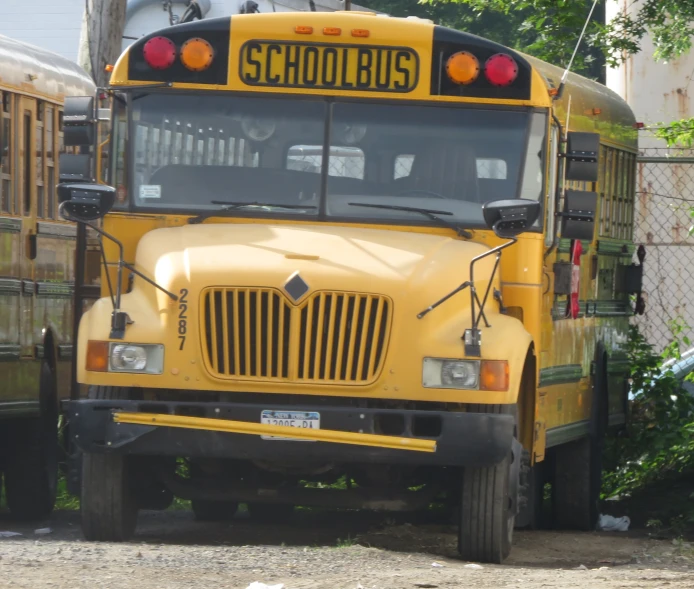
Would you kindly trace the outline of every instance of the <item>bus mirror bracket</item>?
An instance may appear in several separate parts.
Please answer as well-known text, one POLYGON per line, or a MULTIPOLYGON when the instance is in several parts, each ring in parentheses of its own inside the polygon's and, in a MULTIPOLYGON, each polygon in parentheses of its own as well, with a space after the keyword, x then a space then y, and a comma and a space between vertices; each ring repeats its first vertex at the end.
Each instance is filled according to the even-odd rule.
MULTIPOLYGON (((133 323, 128 314, 120 309, 123 289, 123 268, 128 270, 167 295, 174 301, 178 301, 178 296, 161 286, 128 263, 124 259, 124 246, 120 241, 91 222, 103 217, 111 208, 115 199, 115 189, 109 186, 77 183, 79 184, 58 184, 59 213, 66 220, 84 224, 101 236, 115 244, 118 248, 117 275, 116 289, 114 295, 108 272, 107 277, 113 308, 111 320, 110 339, 124 339, 126 326, 133 323)), ((104 265, 107 261, 103 256, 104 265)))
POLYGON ((462 339, 464 344, 465 355, 471 357, 481 357, 481 333, 480 324, 483 319, 486 328, 491 327, 484 311, 486 303, 493 286, 493 281, 499 266, 502 251, 517 242, 517 236, 533 226, 540 214, 541 206, 539 202, 523 199, 493 201, 483 204, 482 211, 486 224, 499 237, 509 240, 473 258, 470 263, 470 279, 417 315, 418 319, 422 319, 427 314, 459 292, 467 288, 470 288, 471 328, 465 329, 462 339), (489 278, 487 287, 481 300, 475 285, 474 274, 475 264, 481 260, 492 255, 496 256, 495 263, 489 278))

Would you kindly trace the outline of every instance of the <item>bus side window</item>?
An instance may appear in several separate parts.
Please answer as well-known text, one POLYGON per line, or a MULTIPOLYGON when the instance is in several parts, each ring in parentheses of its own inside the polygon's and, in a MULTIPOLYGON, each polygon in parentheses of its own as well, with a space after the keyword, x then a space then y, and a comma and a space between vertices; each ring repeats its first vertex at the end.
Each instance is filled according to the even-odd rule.
POLYGON ((331 146, 329 161, 328 175, 336 177, 364 180, 365 158, 363 151, 359 148, 351 147, 331 146))
POLYGON ((286 166, 286 170, 292 170, 319 174, 321 172, 322 160, 322 146, 312 145, 295 145, 290 148, 287 153, 286 166))
POLYGON ((11 172, 12 156, 11 116, 12 110, 12 94, 5 92, 0 95, 2 106, 0 113, 0 212, 9 213, 13 211, 12 200, 13 202, 13 188, 11 172))
POLYGON ((556 230, 555 225, 556 218, 555 213, 558 166, 558 146, 559 140, 557 127, 553 125, 551 131, 550 139, 549 162, 549 175, 547 187, 546 208, 546 229, 545 246, 550 247, 554 240, 556 230))
POLYGON ((55 171, 56 136, 54 132, 55 126, 56 111, 54 107, 47 104, 45 112, 45 133, 46 141, 45 146, 46 168, 46 184, 47 218, 52 219, 56 219, 56 210, 55 171))
POLYGON ((394 172, 393 179, 397 179, 407 177, 410 175, 412 168, 415 156, 412 154, 401 154, 396 157, 394 163, 394 172))
POLYGON ((478 158, 476 162, 477 175, 478 179, 506 180, 508 176, 507 164, 506 161, 500 159, 478 158))
POLYGON ((35 130, 35 158, 36 162, 35 166, 36 180, 37 218, 45 218, 46 214, 46 198, 44 165, 45 159, 44 155, 45 144, 44 140, 45 126, 45 103, 39 101, 37 104, 37 112, 35 130))

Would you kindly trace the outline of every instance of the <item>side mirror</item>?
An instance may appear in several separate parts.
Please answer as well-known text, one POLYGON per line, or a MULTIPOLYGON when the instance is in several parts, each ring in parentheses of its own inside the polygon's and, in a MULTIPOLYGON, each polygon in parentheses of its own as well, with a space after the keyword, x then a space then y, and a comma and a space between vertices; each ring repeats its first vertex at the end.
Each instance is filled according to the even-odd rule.
POLYGON ((87 146, 94 144, 96 122, 95 118, 94 97, 88 96, 78 96, 76 97, 66 97, 63 110, 64 142, 65 146, 87 146))
POLYGON ((91 157, 87 154, 71 154, 61 153, 59 156, 59 182, 88 182, 92 181, 91 168, 91 157))
POLYGON ((534 224, 540 214, 541 206, 539 202, 525 199, 516 199, 512 200, 501 200, 485 203, 482 207, 483 216, 488 227, 494 230, 495 234, 500 237, 512 238, 524 232, 534 224))
POLYGON ((594 182, 598 181, 598 159, 600 140, 600 135, 596 133, 570 132, 567 135, 567 147, 565 155, 566 163, 566 179, 572 181, 581 181, 594 182))
POLYGON ((583 191, 567 190, 564 199, 564 209, 561 214, 562 218, 561 225, 561 237, 564 238, 578 240, 592 240, 594 231, 596 208, 597 210, 597 193, 583 191))
POLYGON ((116 191, 113 187, 97 184, 75 183, 60 183, 57 187, 59 210, 62 217, 69 221, 86 222, 96 220, 107 214, 113 206, 115 199, 116 191))

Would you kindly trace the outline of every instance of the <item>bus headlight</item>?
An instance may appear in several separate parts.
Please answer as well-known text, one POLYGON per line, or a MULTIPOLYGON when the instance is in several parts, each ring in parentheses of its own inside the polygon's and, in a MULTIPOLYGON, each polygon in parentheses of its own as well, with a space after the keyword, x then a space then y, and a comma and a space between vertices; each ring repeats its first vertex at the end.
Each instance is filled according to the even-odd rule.
POLYGON ((154 374, 161 374, 163 370, 164 349, 163 345, 153 344, 124 344, 111 342, 110 346, 109 361, 109 371, 114 372, 120 372, 154 374))
POLYGON ((472 389, 479 389, 480 361, 464 360, 459 360, 436 358, 424 358, 423 365, 423 386, 429 388, 472 389))

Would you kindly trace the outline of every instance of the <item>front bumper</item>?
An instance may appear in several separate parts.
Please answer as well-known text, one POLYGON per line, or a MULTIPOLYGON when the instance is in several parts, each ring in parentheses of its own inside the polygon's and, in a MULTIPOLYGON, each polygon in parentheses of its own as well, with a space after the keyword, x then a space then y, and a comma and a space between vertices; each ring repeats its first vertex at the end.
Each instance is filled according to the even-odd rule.
POLYGON ((510 415, 410 410, 391 410, 328 406, 286 406, 237 403, 204 403, 103 400, 76 400, 67 404, 73 442, 81 451, 91 453, 116 453, 201 458, 224 458, 312 464, 324 462, 454 466, 490 466, 498 463, 511 451, 515 419, 510 415), (319 411, 322 429, 389 435, 436 440, 436 453, 426 453, 403 450, 322 442, 304 442, 263 439, 255 435, 122 423, 113 423, 113 412, 125 412, 182 415, 259 423, 261 412, 266 409, 296 411, 319 411))

